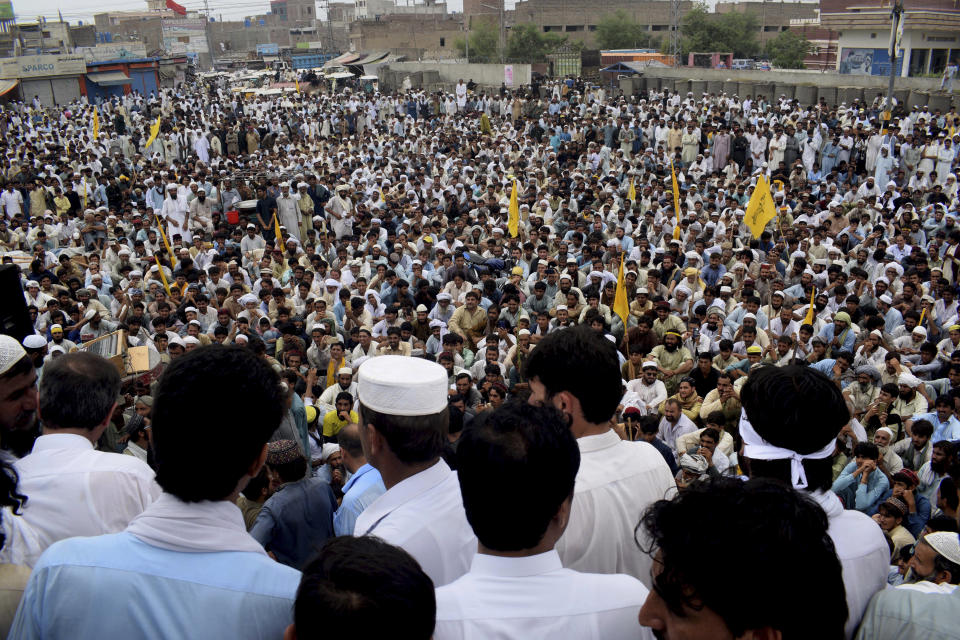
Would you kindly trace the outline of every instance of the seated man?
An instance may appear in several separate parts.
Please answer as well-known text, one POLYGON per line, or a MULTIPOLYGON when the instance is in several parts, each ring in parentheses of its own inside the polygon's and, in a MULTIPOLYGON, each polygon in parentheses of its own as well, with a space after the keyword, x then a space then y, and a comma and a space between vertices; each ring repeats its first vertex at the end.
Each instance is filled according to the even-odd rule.
POLYGON ((479 548, 466 575, 437 590, 437 617, 436 640, 455 638, 553 638, 560 634, 579 639, 607 639, 651 637, 648 630, 638 629, 635 616, 648 591, 641 582, 629 576, 581 573, 563 567, 555 546, 568 524, 581 455, 576 440, 559 412, 551 407, 509 404, 481 418, 465 431, 458 443, 458 477, 467 517, 479 541, 479 548))
POLYGON ((846 509, 855 509, 864 513, 872 513, 878 506, 889 487, 889 482, 886 476, 878 468, 880 453, 877 445, 869 442, 858 442, 854 447, 855 460, 847 464, 837 479, 833 484, 832 489, 842 501, 846 509))
POLYGON ((842 638, 847 614, 841 567, 828 531, 827 515, 811 499, 776 482, 761 480, 714 479, 693 483, 671 500, 660 500, 643 516, 638 528, 652 541, 647 549, 654 559, 651 590, 639 614, 639 624, 651 627, 658 637, 797 638, 842 638), (725 574, 702 562, 702 558, 729 555, 741 559, 737 574, 748 578, 732 590, 725 574), (817 589, 813 589, 803 580, 764 580, 759 577, 770 574, 772 566, 779 575, 817 575, 817 589), (737 522, 737 527, 704 528, 698 523, 724 521, 737 522))
POLYGON ((262 467, 267 456, 267 442, 280 423, 286 402, 278 377, 266 360, 243 347, 199 347, 171 362, 159 380, 152 416, 153 443, 157 464, 157 482, 164 492, 121 533, 63 540, 51 546, 36 564, 11 630, 14 638, 255 638, 280 637, 288 624, 300 573, 271 559, 260 544, 246 532, 242 514, 235 504, 237 496, 262 467), (104 594, 138 594, 113 601, 109 616, 90 615, 103 604, 104 594), (232 402, 212 403, 210 397, 234 398, 232 402))

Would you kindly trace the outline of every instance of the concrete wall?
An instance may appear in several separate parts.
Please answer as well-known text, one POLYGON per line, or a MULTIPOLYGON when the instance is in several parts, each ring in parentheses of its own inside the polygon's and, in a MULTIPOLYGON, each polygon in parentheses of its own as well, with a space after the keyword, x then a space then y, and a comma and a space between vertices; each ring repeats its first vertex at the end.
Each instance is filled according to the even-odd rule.
MULTIPOLYGON (((383 71, 398 72, 405 74, 412 74, 418 72, 437 72, 439 76, 439 83, 453 85, 460 79, 467 81, 471 79, 482 86, 499 88, 504 81, 504 65, 494 64, 480 64, 429 62, 401 62, 388 64, 383 71)), ((531 83, 531 64, 513 64, 514 86, 524 85, 531 83)))
MULTIPOLYGON (((868 90, 874 89, 885 92, 888 86, 889 78, 884 76, 844 75, 828 72, 797 70, 753 71, 736 71, 732 70, 689 68, 659 68, 646 70, 643 76, 675 80, 770 83, 797 85, 804 84, 839 88, 853 86, 868 90)), ((922 90, 933 91, 939 87, 940 80, 929 78, 896 78, 895 90, 922 90)))

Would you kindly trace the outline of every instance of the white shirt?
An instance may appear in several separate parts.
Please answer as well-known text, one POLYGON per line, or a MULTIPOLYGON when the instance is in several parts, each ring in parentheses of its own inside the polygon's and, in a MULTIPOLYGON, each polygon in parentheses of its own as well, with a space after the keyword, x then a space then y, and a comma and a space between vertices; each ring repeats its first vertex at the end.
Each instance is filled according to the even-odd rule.
POLYGON ((577 439, 582 458, 577 475, 569 525, 557 545, 557 550, 566 568, 584 572, 609 574, 624 573, 638 579, 649 589, 651 559, 635 543, 634 530, 642 514, 654 501, 667 497, 676 484, 662 455, 649 443, 623 441, 613 430, 601 434, 577 439))
POLYGON ((510 638, 533 640, 565 637, 580 640, 606 640, 652 638, 652 632, 638 625, 637 616, 649 590, 630 576, 579 573, 563 567, 555 549, 545 553, 527 557, 511 558, 480 554, 475 555, 468 573, 454 582, 436 590, 437 618, 434 640, 455 640, 473 638, 510 638))
POLYGON ((856 510, 846 510, 832 491, 822 492, 818 491, 807 494, 821 505, 828 518, 828 534, 832 539, 842 566, 842 571, 849 615, 845 629, 846 638, 853 638, 859 624, 873 595, 886 588, 886 576, 889 570, 890 551, 882 531, 870 517, 856 510))
POLYGON ((477 548, 477 541, 465 515, 457 476, 442 459, 432 466, 394 485, 376 500, 357 518, 354 535, 374 535, 391 544, 401 547, 413 556, 437 587, 448 584, 466 573, 477 548))
POLYGON ((682 411, 676 424, 672 424, 666 417, 662 418, 659 424, 658 436, 675 454, 678 454, 677 447, 678 437, 694 431, 698 428, 682 411))
MULTIPOLYGON (((152 469, 134 456, 96 451, 88 439, 78 434, 45 434, 36 440, 32 452, 14 464, 20 478, 19 491, 29 498, 23 509, 23 520, 35 533, 41 552, 56 541, 75 536, 92 536, 123 531, 129 523, 161 494, 152 469)), ((39 557, 35 555, 23 559, 31 568, 39 557)))

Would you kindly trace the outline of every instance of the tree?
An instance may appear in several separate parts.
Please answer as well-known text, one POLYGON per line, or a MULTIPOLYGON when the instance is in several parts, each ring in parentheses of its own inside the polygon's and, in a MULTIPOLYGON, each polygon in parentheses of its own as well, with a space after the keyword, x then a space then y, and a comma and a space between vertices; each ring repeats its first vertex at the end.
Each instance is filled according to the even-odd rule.
POLYGON ((499 36, 497 28, 490 22, 485 20, 479 20, 468 33, 469 43, 469 50, 467 50, 467 41, 463 38, 458 38, 455 43, 460 55, 469 59, 470 62, 480 63, 499 62, 499 36))
POLYGON ((720 14, 711 13, 708 7, 702 3, 696 5, 683 16, 681 27, 682 40, 681 49, 684 56, 691 52, 732 52, 735 57, 741 58, 754 56, 760 48, 756 38, 760 23, 753 12, 731 12, 720 14))
POLYGON ((619 10, 612 14, 606 14, 597 24, 595 35, 598 46, 602 49, 646 48, 650 42, 650 35, 645 31, 643 26, 637 23, 623 10, 619 10))
POLYGON ((520 24, 512 27, 508 41, 506 58, 512 62, 521 63, 533 63, 544 62, 547 55, 566 42, 567 38, 559 33, 541 33, 537 26, 530 24, 520 24))
POLYGON ((774 38, 766 43, 766 53, 775 67, 787 69, 804 69, 804 59, 811 50, 811 44, 803 35, 787 30, 781 32, 774 38))

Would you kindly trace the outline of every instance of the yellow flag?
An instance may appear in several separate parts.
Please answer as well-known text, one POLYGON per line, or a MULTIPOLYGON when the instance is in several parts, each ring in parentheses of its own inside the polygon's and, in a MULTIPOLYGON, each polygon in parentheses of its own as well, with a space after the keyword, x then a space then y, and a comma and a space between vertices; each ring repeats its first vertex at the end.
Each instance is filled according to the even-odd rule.
POLYGON ((673 232, 673 239, 680 239, 681 234, 680 225, 681 221, 680 208, 680 202, 679 187, 674 167, 671 161, 671 169, 672 185, 673 199, 676 218, 676 223, 673 232))
POLYGON ((147 150, 157 137, 160 129, 161 118, 162 117, 158 116, 156 121, 151 127, 150 131, 150 135, 145 145, 144 149, 147 150))
POLYGON ((508 223, 508 230, 510 237, 517 237, 519 229, 519 215, 518 196, 516 179, 514 179, 510 197, 508 223))
POLYGON ((296 90, 299 95, 301 92, 299 83, 298 78, 295 78, 296 90))
POLYGON ((621 260, 619 268, 615 293, 615 297, 612 310, 620 317, 626 330, 629 311, 629 304, 625 287, 624 274, 624 257, 621 253, 621 260))
POLYGON ((156 253, 154 256, 156 264, 157 265, 160 277, 168 297, 172 294, 162 266, 156 253))
POLYGON ((633 204, 636 200, 636 191, 633 177, 631 179, 627 197, 633 204))
POLYGON ((276 213, 274 214, 275 234, 275 247, 282 246, 283 238, 281 228, 279 221, 278 214, 276 213))
POLYGON ((748 203, 745 216, 745 221, 754 238, 759 238, 766 225, 776 214, 769 186, 765 177, 761 174, 757 180, 755 190, 748 203))
POLYGON ((814 302, 816 290, 814 286, 811 291, 810 304, 808 311, 804 318, 803 324, 808 324, 812 326, 814 322, 815 312, 814 302))
POLYGON ((93 133, 94 139, 98 138, 99 134, 99 123, 98 110, 94 106, 93 115, 93 133))
POLYGON ((159 217, 155 213, 155 217, 157 221, 158 227, 163 243, 170 258, 171 264, 174 267, 176 267, 176 258, 171 248, 159 217))
POLYGON ((925 315, 926 309, 927 308, 923 308, 921 312, 921 315, 919 320, 918 325, 922 327, 925 315))

